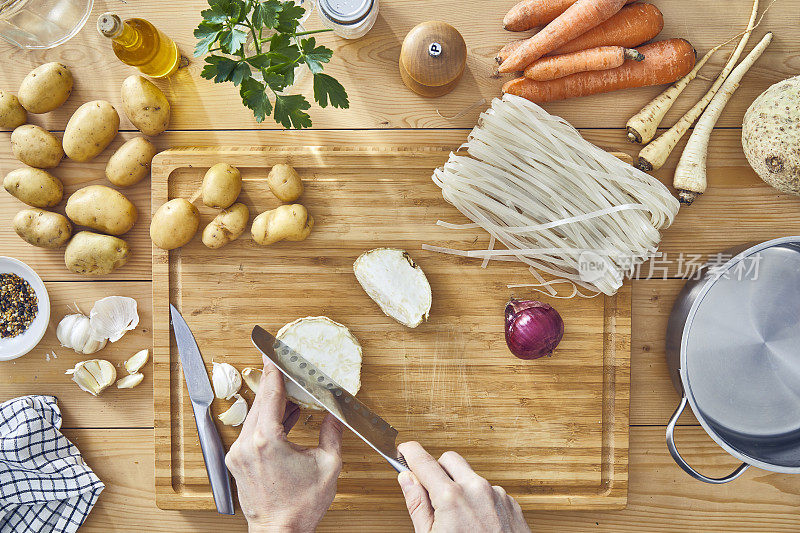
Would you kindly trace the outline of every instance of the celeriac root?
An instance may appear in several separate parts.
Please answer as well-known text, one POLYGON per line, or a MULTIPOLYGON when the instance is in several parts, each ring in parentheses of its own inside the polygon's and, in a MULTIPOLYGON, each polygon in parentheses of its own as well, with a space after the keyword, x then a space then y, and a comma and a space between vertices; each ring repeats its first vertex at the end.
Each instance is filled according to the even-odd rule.
POLYGON ((661 168, 679 141, 698 118, 720 88, 738 60, 745 47, 754 28, 758 9, 758 0, 754 0, 751 15, 746 29, 736 48, 732 53, 727 62, 714 83, 700 101, 699 101, 676 122, 671 128, 642 149, 639 154, 637 167, 646 171, 655 170, 661 168))
POLYGON ((707 175, 706 168, 708 145, 713 128, 727 103, 738 87, 744 75, 760 56, 771 42, 773 34, 768 32, 753 49, 731 73, 727 78, 698 121, 686 145, 676 169, 673 183, 679 194, 679 202, 689 205, 701 194, 705 192, 707 184, 707 175))

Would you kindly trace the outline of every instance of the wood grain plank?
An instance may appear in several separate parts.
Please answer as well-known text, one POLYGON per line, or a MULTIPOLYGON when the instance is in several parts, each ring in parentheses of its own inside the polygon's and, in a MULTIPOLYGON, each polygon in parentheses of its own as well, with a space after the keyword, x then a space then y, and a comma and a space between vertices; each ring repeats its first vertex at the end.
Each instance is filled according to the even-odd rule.
MULTIPOLYGON (((326 71, 334 75, 348 90, 351 102, 350 110, 322 110, 314 104, 311 114, 316 128, 401 128, 472 127, 481 105, 450 120, 482 97, 488 100, 500 94, 500 88, 509 75, 502 79, 494 77, 494 56, 502 45, 520 36, 501 29, 502 17, 517 0, 460 3, 458 10, 442 0, 423 2, 412 0, 388 0, 381 3, 379 21, 366 37, 352 42, 329 34, 317 35, 318 41, 334 49, 334 57, 326 71), (397 68, 401 42, 408 31, 421 21, 442 19, 446 12, 446 20, 462 32, 468 47, 467 72, 453 93, 437 99, 423 98, 404 87, 397 68)), ((119 62, 110 50, 110 43, 96 32, 94 21, 110 4, 98 2, 86 26, 77 36, 64 45, 48 51, 24 52, 0 42, 0 57, 7 58, 8 72, 0 82, 0 89, 16 91, 22 78, 32 67, 47 61, 61 61, 73 68, 77 84, 70 99, 60 110, 35 120, 49 128, 62 130, 69 115, 83 102, 104 98, 119 108, 121 80, 137 71, 119 62)), ((172 129, 277 128, 271 119, 257 125, 250 112, 242 107, 237 89, 230 84, 218 85, 200 78, 203 59, 193 59, 191 65, 167 80, 158 82, 173 105, 172 129)), ((771 84, 796 74, 800 60, 794 45, 800 37, 800 18, 793 2, 776 2, 753 38, 753 43, 768 29, 775 30, 775 41, 751 70, 720 120, 720 126, 738 127, 749 103, 771 84)), ((658 38, 685 37, 701 53, 743 31, 752 4, 738 0, 707 2, 652 1, 664 12, 665 27, 658 38)), ((650 87, 553 103, 545 107, 580 127, 622 127, 626 120, 662 89, 650 87)), ((200 20, 199 12, 207 5, 201 0, 182 1, 180 9, 163 9, 159 0, 143 0, 133 3, 113 3, 113 9, 123 17, 144 16, 175 39, 184 54, 190 55, 195 43, 192 31, 200 20)), ((708 82, 694 82, 663 122, 669 126, 705 92, 708 82)), ((718 71, 727 54, 720 52, 703 72, 710 77, 718 71)), ((310 78, 297 87, 310 96, 310 78)), ((309 20, 309 29, 320 26, 316 13, 309 20)), ((122 128, 132 128, 129 122, 123 119, 122 128)))
MULTIPOLYGON (((698 532, 779 533, 796 532, 800 523, 800 477, 752 469, 730 485, 712 486, 692 480, 673 463, 665 447, 663 427, 633 427, 631 432, 629 505, 623 511, 537 512, 525 513, 529 523, 536 532, 580 532, 584 531, 690 533, 698 532)), ((81 450, 88 463, 107 485, 81 532, 137 532, 141 531, 210 533, 247 531, 241 511, 234 517, 222 517, 211 511, 162 511, 154 504, 152 430, 99 430, 73 429, 64 432, 81 450)), ((367 512, 369 511, 328 511, 318 530, 320 533, 345 531, 360 532, 412 532, 407 513, 403 511, 367 512)), ((735 461, 720 450, 699 427, 678 429, 678 443, 686 457, 696 468, 713 475, 720 475, 735 467, 735 461)))

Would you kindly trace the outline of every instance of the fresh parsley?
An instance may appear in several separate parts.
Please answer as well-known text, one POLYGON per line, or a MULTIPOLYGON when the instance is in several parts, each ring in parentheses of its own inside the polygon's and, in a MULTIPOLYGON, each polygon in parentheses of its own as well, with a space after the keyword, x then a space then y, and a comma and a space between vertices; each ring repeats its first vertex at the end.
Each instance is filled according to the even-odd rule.
POLYGON ((243 104, 251 110, 259 123, 269 116, 286 128, 306 128, 312 125, 308 110, 311 106, 305 96, 283 94, 284 90, 293 84, 295 68, 300 65, 306 65, 313 75, 314 100, 322 107, 349 108, 349 102, 346 90, 337 80, 323 72, 324 64, 330 62, 332 50, 316 43, 315 38, 308 35, 331 30, 298 31, 299 22, 306 10, 292 1, 270 0, 208 0, 209 8, 201 12, 203 20, 193 32, 197 40, 194 53, 196 57, 208 54, 201 76, 217 83, 231 82, 238 87, 243 104), (263 81, 253 77, 253 72, 259 72, 263 81))

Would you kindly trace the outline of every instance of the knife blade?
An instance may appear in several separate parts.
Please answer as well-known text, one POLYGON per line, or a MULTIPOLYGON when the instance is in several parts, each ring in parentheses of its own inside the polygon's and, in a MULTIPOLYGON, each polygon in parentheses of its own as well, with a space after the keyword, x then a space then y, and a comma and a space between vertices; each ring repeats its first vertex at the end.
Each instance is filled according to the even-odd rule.
POLYGON ((202 452, 212 492, 218 513, 228 515, 235 514, 229 475, 225 462, 225 451, 210 412, 210 406, 214 396, 202 356, 190 328, 174 305, 170 304, 170 314, 172 327, 193 410, 202 452))
POLYGON ((409 470, 405 460, 396 448, 396 439, 398 431, 305 358, 300 354, 259 326, 254 326, 251 337, 253 344, 289 379, 304 391, 379 454, 398 472, 409 470))

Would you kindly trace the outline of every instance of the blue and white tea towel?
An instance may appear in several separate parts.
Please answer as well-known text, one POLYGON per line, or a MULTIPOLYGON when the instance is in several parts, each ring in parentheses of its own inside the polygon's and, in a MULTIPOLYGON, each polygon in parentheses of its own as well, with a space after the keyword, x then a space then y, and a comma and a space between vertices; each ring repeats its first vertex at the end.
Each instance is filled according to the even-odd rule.
POLYGON ((24 396, 0 404, 0 533, 53 532, 75 532, 82 525, 105 486, 84 462, 78 449, 59 430, 63 421, 56 398, 51 396, 24 396))

